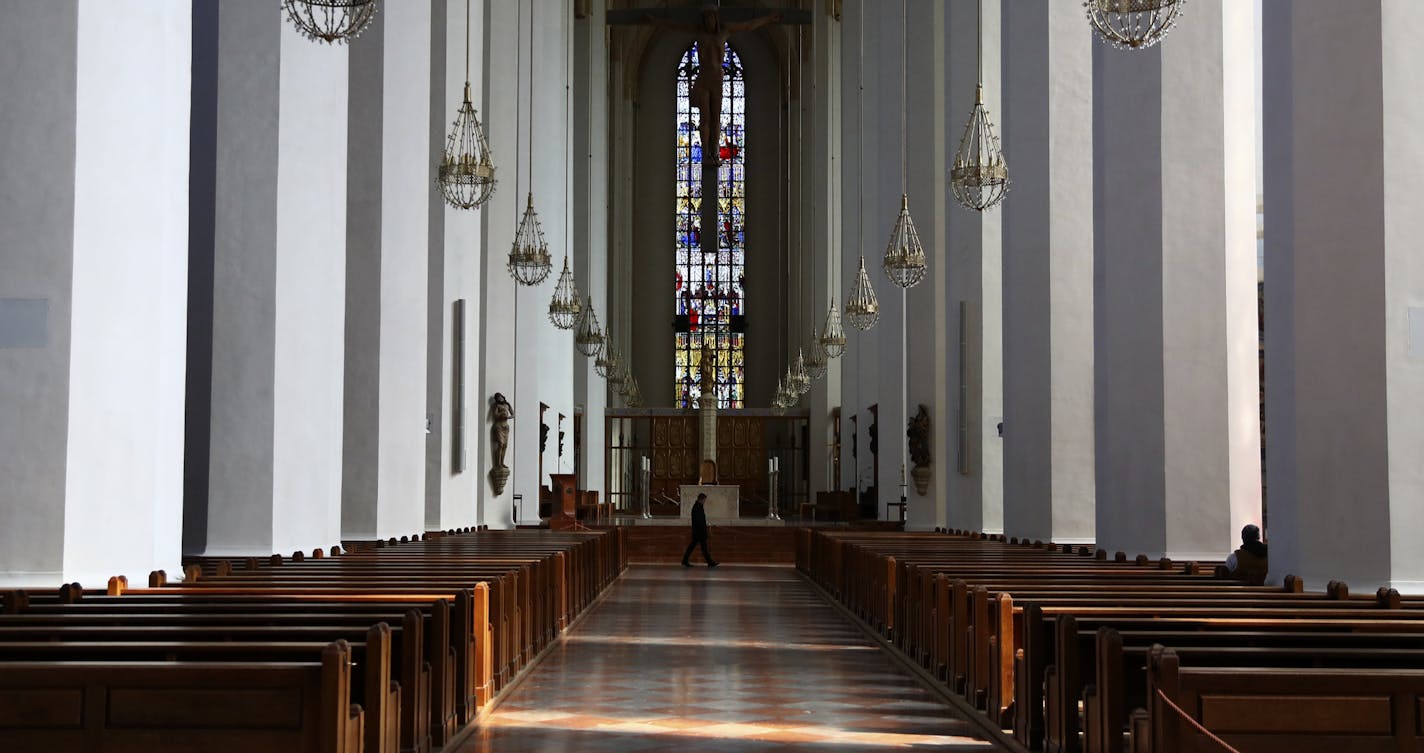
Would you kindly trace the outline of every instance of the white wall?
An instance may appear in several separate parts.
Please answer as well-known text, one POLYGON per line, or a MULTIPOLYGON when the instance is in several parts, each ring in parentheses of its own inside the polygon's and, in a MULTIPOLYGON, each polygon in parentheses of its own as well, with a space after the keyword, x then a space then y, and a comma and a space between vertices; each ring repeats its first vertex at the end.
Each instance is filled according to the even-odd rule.
POLYGON ((66 467, 60 459, 66 457, 70 383, 70 319, 73 263, 77 7, 75 3, 31 3, 9 0, 0 4, 0 91, 7 105, 0 110, 0 162, 6 166, 0 184, 0 299, 25 299, 44 303, 0 304, 13 318, 16 305, 46 308, 47 321, 26 327, 11 317, 0 319, 0 333, 6 334, 0 352, 0 476, 6 480, 0 495, 0 584, 53 584, 62 576, 66 467))

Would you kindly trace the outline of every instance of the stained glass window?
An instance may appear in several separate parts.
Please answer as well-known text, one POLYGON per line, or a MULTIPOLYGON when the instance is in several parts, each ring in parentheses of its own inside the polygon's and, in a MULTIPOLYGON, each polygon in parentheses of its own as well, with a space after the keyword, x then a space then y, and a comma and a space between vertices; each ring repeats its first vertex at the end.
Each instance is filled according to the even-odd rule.
POLYGON ((745 165, 745 77, 739 56, 728 45, 724 55, 717 180, 717 238, 705 244, 701 228, 703 146, 698 125, 699 111, 692 106, 691 91, 699 71, 696 43, 681 57, 676 84, 675 269, 675 394, 678 407, 694 408, 701 393, 701 370, 704 351, 711 356, 718 408, 739 408, 745 405, 745 165))

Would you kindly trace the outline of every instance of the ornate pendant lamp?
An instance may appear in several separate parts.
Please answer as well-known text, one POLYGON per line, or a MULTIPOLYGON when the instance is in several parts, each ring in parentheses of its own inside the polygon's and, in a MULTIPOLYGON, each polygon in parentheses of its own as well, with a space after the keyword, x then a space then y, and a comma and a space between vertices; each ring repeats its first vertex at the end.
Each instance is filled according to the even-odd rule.
MULTIPOLYGON (((845 317, 851 325, 862 331, 867 331, 877 323, 879 310, 877 297, 865 268, 864 249, 864 187, 858 193, 858 245, 860 249, 859 269, 845 307, 845 317)), ((861 21, 859 25, 859 59, 857 108, 858 114, 857 169, 863 171, 864 165, 863 151, 864 133, 863 103, 864 57, 864 0, 861 1, 861 21)))
POLYGON ((623 362, 620 355, 615 351, 609 355, 607 362, 605 378, 609 386, 616 391, 622 386, 624 375, 623 366, 623 362))
POLYGON ((595 370, 598 375, 607 379, 610 372, 610 365, 613 359, 613 353, 610 336, 605 335, 603 339, 603 347, 595 358, 595 370))
POLYGON ((283 0, 283 6, 290 21, 301 34, 311 40, 331 44, 342 44, 353 40, 369 26, 377 11, 377 0, 283 0))
POLYGON ((792 374, 793 382, 792 386, 798 396, 806 394, 809 390, 812 382, 812 378, 807 368, 803 350, 798 348, 798 354, 792 366, 792 374))
POLYGON ((845 331, 842 325, 840 313, 837 307, 835 298, 833 295, 820 338, 820 344, 826 357, 832 359, 840 357, 844 352, 847 340, 845 331))
POLYGON ((886 275, 896 284, 904 288, 912 287, 917 284, 925 277, 927 270, 926 256, 909 212, 907 194, 902 193, 901 207, 885 251, 883 266, 886 275))
POLYGON ((493 195, 497 181, 485 133, 472 103, 469 69, 470 29, 470 0, 466 0, 466 38, 465 47, 466 79, 462 104, 458 108, 457 117, 450 131, 438 171, 438 182, 445 201, 454 208, 469 209, 480 207, 493 195))
POLYGON ((906 49, 908 44, 906 30, 907 9, 904 0, 902 0, 901 85, 901 109, 902 193, 900 210, 888 241, 883 259, 883 268, 887 276, 899 287, 908 288, 915 286, 925 277, 927 270, 926 256, 908 209, 907 182, 908 160, 906 119, 908 107, 906 92, 906 49))
POLYGON ((551 259, 532 199, 532 127, 534 100, 533 95, 533 44, 534 10, 538 3, 531 3, 529 44, 531 63, 528 98, 530 110, 527 136, 529 143, 527 156, 529 164, 529 185, 526 209, 518 226, 508 260, 508 270, 519 285, 532 286, 542 283, 548 276, 551 270, 551 259))
POLYGON ((982 44, 982 0, 978 4, 978 79, 975 102, 956 152, 950 174, 951 189, 956 200, 967 208, 981 212, 1001 202, 1009 188, 1009 178, 1001 146, 988 112, 983 103, 982 44))
POLYGON ((845 318, 855 328, 862 331, 867 331, 877 323, 879 311, 878 301, 866 270, 863 255, 862 257, 852 293, 845 306, 845 318))
POLYGON ((1120 48, 1137 49, 1149 47, 1160 42, 1175 24, 1179 17, 1186 0, 1085 0, 1084 5, 1090 23, 1104 41, 1120 48))
POLYGON ((625 402, 628 407, 633 408, 643 407, 643 400, 639 386, 635 378, 631 381, 631 385, 628 389, 625 395, 625 402))
MULTIPOLYGON (((572 245, 572 236, 570 180, 565 180, 565 240, 563 268, 549 306, 549 318, 558 329, 569 330, 574 328, 581 318, 582 307, 574 278, 569 266, 569 250, 572 245)), ((570 132, 570 123, 568 105, 570 97, 570 91, 568 83, 573 76, 565 59, 566 95, 564 101, 564 130, 566 145, 566 163, 572 163, 571 139, 567 137, 570 132)), ((572 40, 566 40, 563 46, 567 55, 567 51, 572 45, 572 40)))
POLYGON ((828 366, 827 358, 820 344, 820 339, 817 332, 813 326, 809 348, 809 355, 805 360, 806 369, 813 380, 824 376, 828 366))
POLYGON ((589 296, 575 333, 575 345, 579 352, 586 357, 596 357, 603 351, 604 337, 593 307, 592 297, 589 296))
POLYGON ((557 328, 565 330, 573 329, 581 320, 582 305, 579 299, 578 292, 569 265, 566 252, 562 271, 558 280, 554 294, 549 306, 549 317, 551 321, 557 328))

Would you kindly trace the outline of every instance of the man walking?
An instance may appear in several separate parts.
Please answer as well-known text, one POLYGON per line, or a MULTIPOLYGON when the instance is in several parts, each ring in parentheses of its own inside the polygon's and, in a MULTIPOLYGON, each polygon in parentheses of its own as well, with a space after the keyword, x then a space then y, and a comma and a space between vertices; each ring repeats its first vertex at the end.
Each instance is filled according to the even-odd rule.
POLYGON ((719 564, 712 559, 708 547, 708 526, 703 502, 706 498, 705 494, 700 493, 696 499, 692 509, 691 519, 692 527, 692 539, 685 552, 682 561, 683 567, 691 567, 689 559, 695 547, 700 545, 703 557, 709 567, 715 567, 719 564))

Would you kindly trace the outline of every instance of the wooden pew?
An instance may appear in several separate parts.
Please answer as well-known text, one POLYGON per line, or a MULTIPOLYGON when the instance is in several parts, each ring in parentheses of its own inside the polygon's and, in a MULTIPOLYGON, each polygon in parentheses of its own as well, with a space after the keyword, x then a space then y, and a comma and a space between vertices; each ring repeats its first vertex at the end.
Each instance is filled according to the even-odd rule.
POLYGON ((244 753, 261 750, 276 753, 361 753, 365 731, 362 707, 350 703, 352 665, 349 645, 337 640, 309 661, 242 664, 95 662, 9 662, 0 664, 0 737, 8 753, 85 753, 96 750, 114 751, 244 753))
POLYGON ((1183 666, 1176 652, 1159 646, 1148 655, 1149 706, 1144 714, 1135 715, 1129 749, 1167 753, 1202 750, 1203 735, 1177 709, 1238 749, 1268 753, 1320 753, 1418 750, 1424 742, 1421 732, 1420 698, 1424 696, 1424 669, 1296 669, 1241 667, 1224 668, 1183 666))

